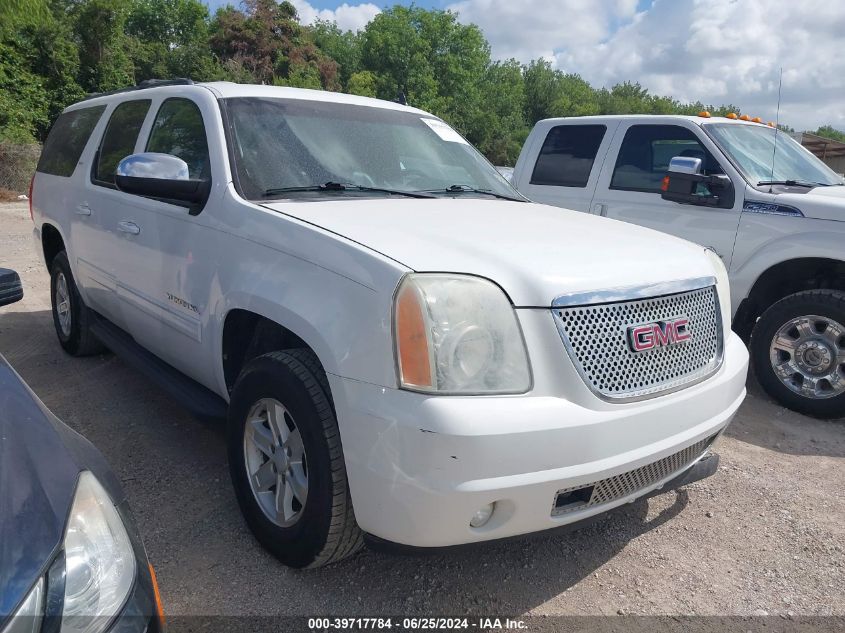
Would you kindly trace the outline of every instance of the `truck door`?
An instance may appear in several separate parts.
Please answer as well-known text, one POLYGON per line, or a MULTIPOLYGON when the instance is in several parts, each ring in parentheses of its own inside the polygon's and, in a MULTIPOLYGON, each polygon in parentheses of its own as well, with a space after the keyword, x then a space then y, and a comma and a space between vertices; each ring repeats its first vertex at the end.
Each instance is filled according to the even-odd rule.
POLYGON ((591 207, 594 213, 659 230, 714 249, 729 267, 742 207, 742 187, 738 187, 733 206, 727 209, 684 204, 661 199, 661 185, 671 158, 678 156, 690 156, 702 159, 705 174, 726 173, 735 185, 743 181, 725 159, 718 160, 718 149, 698 131, 676 124, 644 124, 632 121, 622 123, 618 129, 601 173, 591 207))
POLYGON ((515 172, 519 181, 514 183, 517 188, 533 201, 589 213, 590 204, 601 170, 602 161, 607 153, 614 132, 606 123, 576 121, 550 121, 547 128, 538 130, 525 158, 524 166, 518 165, 515 172))

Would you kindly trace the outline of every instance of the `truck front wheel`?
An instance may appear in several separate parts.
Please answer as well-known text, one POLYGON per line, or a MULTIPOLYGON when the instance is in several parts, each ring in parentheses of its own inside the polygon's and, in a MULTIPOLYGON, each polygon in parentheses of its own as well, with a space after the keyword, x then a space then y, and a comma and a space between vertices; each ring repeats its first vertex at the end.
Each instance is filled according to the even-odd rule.
POLYGON ((248 525, 259 542, 285 564, 295 568, 317 567, 338 561, 358 551, 362 545, 362 534, 354 518, 339 433, 325 375, 314 354, 304 348, 267 353, 251 360, 240 374, 233 389, 229 408, 228 437, 229 467, 238 502, 248 525))
POLYGON ((769 307, 755 325, 751 340, 751 348, 756 374, 763 388, 775 399, 788 408, 820 418, 836 418, 845 416, 845 293, 832 290, 809 290, 788 296, 769 307))

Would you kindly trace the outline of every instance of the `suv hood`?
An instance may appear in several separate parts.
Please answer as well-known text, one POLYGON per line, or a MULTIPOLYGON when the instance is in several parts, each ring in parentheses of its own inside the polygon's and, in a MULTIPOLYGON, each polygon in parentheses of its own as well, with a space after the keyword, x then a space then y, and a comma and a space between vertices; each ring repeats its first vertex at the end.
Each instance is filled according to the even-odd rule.
POLYGON ((263 206, 313 224, 350 239, 391 258, 415 271, 465 273, 486 277, 502 285, 516 307, 549 307, 553 299, 561 294, 649 284, 708 276, 715 274, 702 247, 662 233, 630 224, 546 205, 462 197, 425 200, 391 198, 387 199, 353 199, 312 202, 272 202, 263 206))
POLYGON ((838 221, 845 221, 845 186, 835 186, 817 187, 804 193, 786 193, 778 194, 775 199, 777 204, 789 205, 798 209, 807 217, 811 218, 838 221))

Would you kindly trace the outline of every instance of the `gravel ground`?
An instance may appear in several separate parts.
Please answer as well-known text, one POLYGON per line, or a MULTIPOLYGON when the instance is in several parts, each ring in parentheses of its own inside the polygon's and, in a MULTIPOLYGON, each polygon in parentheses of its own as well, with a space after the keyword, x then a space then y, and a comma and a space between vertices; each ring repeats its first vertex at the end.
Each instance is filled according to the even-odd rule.
POLYGON ((289 571, 264 552, 252 538, 240 516, 229 482, 222 427, 198 421, 113 355, 76 359, 61 353, 50 317, 49 278, 31 247, 31 225, 25 203, 0 205, 0 266, 18 269, 25 286, 25 300, 0 311, 0 350, 55 414, 95 443, 108 458, 125 486, 161 585, 168 614, 277 615, 477 614, 552 615, 669 614, 680 615, 844 615, 845 603, 845 421, 817 421, 778 407, 751 383, 748 398, 717 448, 723 458, 719 472, 709 479, 629 505, 581 529, 428 557, 401 557, 366 551, 333 567, 307 572, 289 571))

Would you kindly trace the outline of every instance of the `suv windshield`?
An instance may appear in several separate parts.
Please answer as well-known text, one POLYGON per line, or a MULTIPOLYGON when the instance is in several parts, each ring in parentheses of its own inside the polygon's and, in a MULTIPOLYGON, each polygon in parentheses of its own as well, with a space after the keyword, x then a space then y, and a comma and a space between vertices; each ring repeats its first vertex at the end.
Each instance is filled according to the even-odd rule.
POLYGON ((295 196, 330 197, 344 194, 373 196, 418 192, 440 193, 451 196, 504 197, 517 200, 524 200, 483 156, 447 125, 434 117, 384 108, 305 100, 242 97, 226 99, 225 104, 229 125, 229 140, 239 191, 247 199, 287 198, 295 196))
POLYGON ((822 162, 799 144, 786 133, 776 132, 774 128, 762 125, 748 125, 721 123, 707 124, 703 127, 732 160, 748 181, 755 187, 760 183, 778 182, 803 183, 814 185, 843 185, 842 179, 822 162), (775 152, 775 141, 778 147, 775 152), (774 156, 774 170, 772 165, 774 156))

